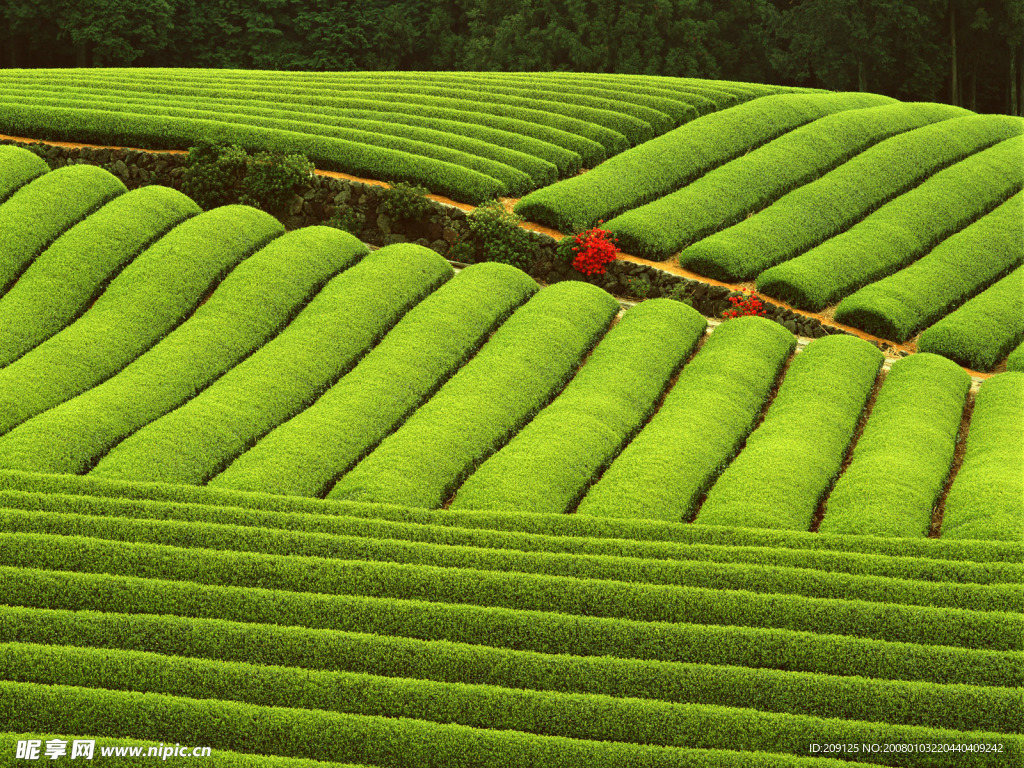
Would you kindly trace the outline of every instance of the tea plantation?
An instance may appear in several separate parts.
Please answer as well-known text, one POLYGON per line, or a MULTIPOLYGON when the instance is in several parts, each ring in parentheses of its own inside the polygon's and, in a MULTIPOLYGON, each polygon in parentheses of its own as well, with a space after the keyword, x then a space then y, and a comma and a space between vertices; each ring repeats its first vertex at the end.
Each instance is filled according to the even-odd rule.
POLYGON ((460 268, 415 243, 371 249, 347 232, 319 225, 289 231, 269 213, 238 204, 204 210, 178 190, 153 185, 130 190, 110 172, 83 163, 54 170, 28 149, 0 146, 0 766, 25 765, 17 746, 95 740, 97 765, 139 764, 99 747, 180 745, 211 748, 206 764, 258 768, 932 768, 1024 766, 1024 377, 1022 292, 1022 121, 879 97, 667 78, 463 73, 314 74, 180 70, 0 71, 0 131, 12 135, 168 148, 206 137, 302 152, 336 170, 405 178, 466 201, 529 192, 518 204, 531 218, 574 231, 601 219, 637 252, 672 256, 712 277, 749 280, 798 304, 839 307, 846 320, 903 341, 923 329, 917 353, 893 361, 856 335, 828 335, 807 343, 765 317, 742 317, 715 324, 684 303, 661 297, 629 306, 583 280, 542 286, 519 268, 489 261, 460 268), (990 368, 1008 358, 1007 369, 975 380, 960 364, 990 368))

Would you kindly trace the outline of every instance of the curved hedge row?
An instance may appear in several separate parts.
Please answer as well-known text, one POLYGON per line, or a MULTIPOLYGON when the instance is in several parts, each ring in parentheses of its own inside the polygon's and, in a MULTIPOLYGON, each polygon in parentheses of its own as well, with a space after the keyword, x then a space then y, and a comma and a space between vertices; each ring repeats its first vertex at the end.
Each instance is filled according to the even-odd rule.
MULTIPOLYGON (((565 597, 540 610, 296 592, 250 587, 234 587, 114 575, 0 565, 0 580, 9 607, 167 615, 434 640, 535 652, 780 669, 824 674, 1019 688, 1022 676, 1021 616, 1014 613, 982 613, 950 609, 880 606, 869 603, 689 590, 702 596, 702 603, 726 620, 720 623, 662 622, 562 613, 547 609, 566 602, 565 597), (806 629, 738 626, 724 615, 735 603, 746 605, 748 620, 802 626, 806 629), (861 629, 860 635, 822 633, 806 626, 824 617, 827 623, 821 627, 861 629), (941 641, 951 629, 956 629, 952 644, 941 641), (983 648, 964 647, 955 641, 965 641, 983 648), (739 599, 725 601, 717 598, 733 594, 739 599), (891 638, 871 637, 871 631, 891 638)), ((49 549, 44 543, 34 549, 47 561, 49 549)), ((187 571, 189 558, 187 551, 176 559, 187 571)), ((558 593, 566 580, 553 580, 551 592, 558 593)), ((512 599, 530 603, 529 597, 512 595, 512 599)), ((472 591, 472 584, 463 583, 462 592, 472 591)), ((17 548, 9 547, 10 555, 18 558, 17 548)))
POLYGON ((1015 371, 1024 372, 1024 340, 1023 342, 1014 349, 1007 358, 1007 369, 1010 371, 1015 371))
MULTIPOLYGON (((870 589, 871 579, 858 588, 838 574, 940 583, 948 593, 969 601, 990 599, 968 591, 969 597, 955 585, 1000 585, 1011 590, 1024 580, 1024 564, 987 559, 986 545, 951 542, 838 537, 823 535, 794 534, 759 546, 748 540, 690 544, 603 538, 583 530, 566 537, 513 531, 450 527, 442 524, 408 523, 346 515, 353 504, 322 503, 314 506, 304 500, 252 495, 224 500, 221 504, 175 503, 7 490, 0 492, 3 522, 13 530, 61 533, 120 539, 123 525, 139 540, 175 544, 181 530, 195 530, 209 548, 219 548, 224 542, 251 541, 247 529, 259 529, 261 550, 269 553, 318 555, 350 553, 350 557, 442 565, 449 556, 470 567, 507 568, 600 578, 627 579, 624 574, 658 583, 680 578, 706 578, 689 561, 717 574, 732 573, 713 564, 755 565, 783 570, 790 586, 802 583, 810 596, 829 596, 823 589, 870 589), (887 545, 877 554, 831 549, 800 549, 812 543, 863 542, 887 545), (286 511, 246 508, 239 505, 260 498, 284 503, 286 511), (971 559, 936 559, 951 543, 971 559), (823 570, 837 575, 834 583, 816 580, 823 570), (135 521, 146 521, 144 533, 131 524, 135 521), (906 542, 915 545, 912 552, 901 547, 906 542)), ((919 592, 941 602, 941 595, 919 585, 919 592)), ((744 531, 703 528, 696 533, 720 531, 735 535, 744 531)), ((777 591, 779 582, 766 573, 761 577, 777 591)), ((871 592, 857 591, 855 595, 868 600, 871 592)))
MULTIPOLYGON (((300 113, 337 114, 361 113, 385 120, 429 127, 451 125, 467 135, 481 131, 477 138, 490 141, 495 135, 515 137, 514 141, 527 143, 538 150, 535 154, 561 167, 559 158, 578 155, 590 166, 605 160, 606 150, 601 143, 566 130, 514 117, 475 111, 467 111, 444 106, 442 100, 429 103, 406 101, 383 101, 376 98, 376 94, 361 97, 357 94, 351 96, 311 95, 293 91, 288 93, 278 92, 265 96, 246 88, 229 86, 184 88, 154 83, 140 87, 135 85, 131 99, 146 99, 158 94, 161 99, 188 101, 198 97, 205 102, 234 106, 248 106, 258 110, 260 102, 269 101, 276 109, 286 109, 300 113), (553 148, 555 155, 546 156, 553 148)), ((119 82, 73 77, 63 72, 60 81, 32 79, 13 85, 10 77, 0 73, 0 78, 9 93, 38 90, 53 93, 103 94, 115 93, 125 97, 125 90, 119 82)))
POLYGON ((443 161, 345 140, 281 130, 195 118, 134 116, 92 109, 73 109, 57 106, 41 106, 0 101, 0 125, 4 131, 50 139, 140 144, 153 149, 182 148, 201 140, 223 143, 235 143, 252 150, 277 150, 288 153, 302 153, 323 168, 367 176, 380 175, 385 168, 392 179, 422 184, 437 192, 471 203, 478 203, 509 192, 504 183, 481 172, 443 161))
POLYGON ((91 474, 101 477, 142 481, 202 484, 254 444, 262 436, 303 409, 351 369, 408 311, 453 275, 453 269, 437 253, 417 245, 400 244, 374 251, 355 265, 331 280, 285 329, 187 403, 126 438, 97 463, 91 474))
POLYGON ((4 145, 0 147, 0 204, 21 187, 50 171, 47 163, 34 153, 23 148, 4 145))
POLYGON ((398 429, 334 485, 327 497, 432 508, 440 507, 456 487, 482 462, 528 422, 574 374, 581 358, 601 338, 620 306, 611 295, 587 283, 567 281, 543 289, 510 317, 472 359, 398 429))
POLYGON ((1024 372, 1004 372, 983 382, 976 397, 963 463, 955 478, 946 501, 943 522, 943 535, 954 538, 981 539, 1024 540, 1024 473, 1021 469, 1024 464, 1024 372))
POLYGON ((824 533, 910 537, 928 536, 932 521, 932 512, 949 474, 971 378, 962 368, 942 357, 921 353, 896 361, 885 379, 864 430, 856 446, 850 465, 839 479, 829 497, 820 531, 824 533))
MULTIPOLYGON (((142 114, 181 114, 170 110, 204 110, 215 114, 226 113, 232 116, 229 122, 246 122, 240 117, 273 118, 388 135, 398 138, 412 139, 504 163, 531 175, 537 183, 549 183, 554 180, 553 165, 560 174, 574 173, 580 169, 580 154, 547 142, 508 131, 452 120, 350 107, 341 109, 319 106, 296 109, 297 104, 286 102, 262 107, 251 99, 225 100, 162 94, 158 102, 144 94, 133 94, 117 88, 56 86, 52 87, 27 86, 15 87, 7 84, 3 93, 16 95, 25 103, 55 103, 142 114)), ((366 143, 381 144, 371 136, 366 143)), ((363 106, 374 106, 372 101, 362 101, 363 106)), ((323 135, 345 136, 335 132, 323 135)), ((323 133, 323 129, 315 129, 312 133, 323 133)))
POLYGON ((1020 135, 1024 129, 1024 119, 990 114, 949 119, 904 133, 873 146, 819 179, 794 190, 754 216, 689 246, 680 255, 680 265, 716 279, 735 281, 752 279, 768 268, 788 260, 849 228, 890 200, 910 190, 938 171, 997 143, 1020 135))
POLYGON ((310 298, 336 274, 366 254, 368 248, 350 235, 328 227, 308 227, 281 236, 234 268, 196 313, 147 351, 103 383, 31 419, 0 438, 0 466, 50 472, 83 473, 115 445, 149 423, 187 402, 281 331, 310 298))
MULTIPOLYGON (((809 740, 826 741, 828 724, 795 719, 785 746, 801 755, 710 749, 702 746, 721 734, 713 729, 712 719, 720 713, 709 708, 695 724, 693 739, 701 748, 680 748, 535 735, 514 730, 483 729, 404 718, 353 715, 143 693, 21 683, 0 683, 0 715, 14 728, 37 731, 84 730, 97 736, 119 735, 125 731, 157 735, 168 743, 188 742, 198 732, 216 749, 249 749, 265 753, 322 760, 336 758, 398 768, 541 768, 577 768, 582 765, 607 768, 863 768, 866 764, 803 756, 809 740)), ((1016 758, 1022 751, 1018 738, 994 734, 908 729, 892 738, 907 745, 922 740, 954 745, 968 738, 989 746, 1002 740, 1010 749, 997 757, 991 752, 979 754, 973 763, 981 768, 996 767, 1006 754, 1016 758)), ((761 726, 752 741, 768 740, 769 726, 749 715, 729 728, 761 726)), ((944 768, 929 754, 910 750, 914 768, 944 768)), ((855 738, 871 741, 871 726, 861 726, 855 738)))
POLYGON ((709 114, 611 159, 581 176, 565 180, 525 196, 515 205, 515 212, 525 218, 555 227, 564 231, 580 231, 597 222, 675 191, 697 177, 761 144, 815 119, 834 112, 873 106, 893 102, 887 97, 868 94, 842 93, 838 94, 787 94, 764 97, 719 113, 709 114))
POLYGON ((764 563, 719 563, 700 560, 661 561, 640 557, 533 552, 395 540, 379 540, 375 537, 330 535, 188 521, 116 517, 109 519, 97 514, 0 509, 5 532, 82 537, 109 541, 273 555, 298 556, 463 569, 501 573, 529 574, 642 584, 720 589, 831 599, 853 599, 879 603, 967 609, 974 611, 1021 611, 1024 599, 1018 584, 959 584, 947 581, 922 583, 901 578, 833 573, 826 570, 830 560, 813 567, 769 567, 764 563))
MULTIPOLYGON (((582 117, 556 103, 533 100, 529 105, 505 103, 500 97, 484 100, 465 98, 459 89, 437 89, 431 93, 407 89, 400 91, 388 86, 379 79, 368 87, 325 86, 304 89, 297 97, 295 84, 259 82, 251 83, 224 76, 169 83, 167 75, 180 74, 181 70, 166 70, 166 74, 151 74, 141 78, 138 70, 119 69, 115 74, 93 73, 87 79, 60 70, 56 76, 66 83, 82 82, 87 85, 99 82, 112 87, 144 93, 172 93, 211 97, 220 95, 223 89, 237 91, 241 89, 247 99, 276 103, 297 98, 308 98, 318 103, 337 104, 338 100, 371 98, 377 102, 394 104, 403 108, 408 104, 438 107, 526 121, 573 134, 600 145, 604 153, 618 153, 628 148, 631 144, 624 134, 589 118, 609 117, 615 122, 622 116, 602 110, 590 110, 587 116, 582 117), (132 79, 126 79, 129 72, 134 72, 132 79)), ((626 123, 637 127, 647 124, 629 118, 626 123)), ((48 71, 47 84, 55 81, 53 71, 48 71)), ((45 70, 33 70, 41 74, 45 70)))
POLYGON ((752 434, 735 460, 727 467, 710 491, 696 518, 697 524, 759 528, 772 527, 808 530, 819 504, 833 484, 884 359, 878 348, 855 336, 837 335, 817 339, 795 358, 761 424, 752 434))
POLYGON ((966 730, 1020 731, 1022 703, 1013 688, 849 677, 780 670, 539 653, 459 643, 415 640, 399 637, 269 625, 253 625, 214 619, 187 619, 175 616, 63 611, 0 607, 0 643, 49 643, 57 639, 80 648, 110 648, 205 658, 229 662, 257 662, 269 665, 528 690, 618 696, 627 691, 633 699, 752 708, 764 711, 966 730))
POLYGON ((268 214, 245 206, 223 206, 187 220, 151 245, 114 279, 92 307, 81 318, 0 371, 0 436, 36 415, 87 390, 114 375, 180 324, 228 271, 285 230, 281 224, 268 214))
POLYGON ((400 532, 400 537, 434 542, 506 547, 514 539, 516 548, 598 554, 674 558, 682 552, 697 552, 705 559, 729 559, 739 552, 759 563, 767 551, 773 563, 782 553, 765 548, 790 548, 784 557, 797 557, 798 564, 854 556, 860 563, 879 556, 908 558, 907 567, 929 574, 955 569, 957 581, 1020 581, 1024 571, 1024 544, 1018 542, 899 539, 862 536, 836 536, 797 531, 699 526, 640 519, 604 518, 579 515, 525 515, 500 511, 437 510, 259 494, 196 486, 123 482, 88 476, 39 474, 0 469, 0 493, 4 499, 15 498, 17 507, 52 497, 77 509, 84 504, 97 504, 101 510, 116 510, 121 503, 155 508, 160 516, 196 514, 197 505, 225 505, 205 513, 230 522, 285 519, 284 527, 338 533, 375 531, 371 535, 400 532), (978 563, 990 563, 994 573, 978 567, 978 563))
POLYGON ((456 509, 505 509, 526 512, 557 514, 570 511, 603 466, 607 465, 647 420, 672 377, 698 343, 707 325, 705 318, 691 308, 667 299, 652 299, 631 309, 598 345, 563 392, 504 447, 488 459, 465 481, 449 507, 456 509))
POLYGON ((753 426, 772 385, 797 341, 783 327, 762 318, 739 318, 717 327, 694 358, 684 368, 656 414, 616 459, 580 502, 577 511, 580 516, 651 518, 681 522, 690 519, 701 495, 732 457, 753 426))
POLYGON ((5 320, 0 326, 0 368, 9 364, 74 321, 102 291, 108 282, 140 253, 174 227, 202 210, 191 199, 173 189, 150 185, 119 196, 63 233, 32 262, 12 289, 0 297, 0 314, 5 320))
POLYGON ((1024 340, 1024 267, 1023 265, 971 299, 962 306, 922 332, 918 341, 918 350, 943 355, 968 368, 983 371, 988 371, 1024 340))
POLYGON ((0 266, 0 296, 4 295, 36 257, 65 231, 111 200, 127 191, 125 185, 109 172, 95 166, 77 165, 43 174, 24 184, 0 205, 0 253, 4 254, 0 266))
POLYGON ((664 259, 692 242, 735 223, 751 212, 764 207, 788 192, 824 174, 871 146, 896 134, 955 117, 972 114, 967 110, 942 104, 910 104, 899 103, 842 112, 819 118, 717 168, 678 190, 647 204, 627 211, 608 222, 606 227, 617 236, 620 248, 630 253, 658 260, 664 259))
POLYGON ((991 212, 940 243, 929 253, 892 276, 866 286, 841 301, 835 311, 836 321, 862 329, 874 335, 902 343, 919 330, 931 324, 1024 263, 1024 231, 1019 224, 1024 218, 1024 193, 1018 193, 991 212))
POLYGON ((757 289, 803 310, 818 311, 868 283, 891 275, 924 255, 945 238, 976 221, 1024 188, 1024 138, 1023 134, 977 153, 932 176, 913 189, 885 205, 849 229, 799 256, 760 273, 757 278, 757 289))
POLYGON ((489 334, 538 289, 537 284, 520 270, 503 264, 483 263, 466 268, 411 310, 358 365, 305 410, 270 432, 209 482, 209 486, 301 496, 322 496, 332 484, 401 424, 477 351, 489 334))
MULTIPOLYGON (((699 704, 684 704, 587 694, 571 694, 322 671, 160 655, 142 652, 18 644, 5 647, 0 674, 20 682, 119 691, 139 691, 211 701, 243 703, 275 710, 304 711, 308 716, 342 714, 468 726, 486 734, 513 732, 617 744, 710 749, 727 744, 738 750, 776 752, 803 755, 807 745, 832 738, 848 744, 873 737, 894 744, 952 743, 969 737, 947 728, 933 729, 887 723, 827 720, 805 716, 699 704)), ((1008 734, 1003 744, 1010 749, 1000 757, 1024 755, 1024 739, 1008 734)), ((905 766, 936 765, 934 755, 904 761, 905 766)), ((981 742, 996 743, 997 732, 971 736, 981 742)))

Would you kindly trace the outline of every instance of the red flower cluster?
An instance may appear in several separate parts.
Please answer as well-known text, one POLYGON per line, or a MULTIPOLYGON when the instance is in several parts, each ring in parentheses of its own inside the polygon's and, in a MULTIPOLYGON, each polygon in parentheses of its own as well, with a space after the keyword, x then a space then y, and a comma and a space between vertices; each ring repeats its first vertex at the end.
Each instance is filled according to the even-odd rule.
POLYGON ((762 303, 755 293, 751 292, 748 296, 742 297, 730 297, 729 300, 733 307, 733 309, 723 311, 723 318, 728 319, 745 316, 765 316, 762 303))
POLYGON ((616 240, 609 231, 595 227, 576 236, 572 250, 577 254, 573 261, 574 268, 582 274, 605 274, 607 264, 616 260, 619 250, 615 244, 616 240))

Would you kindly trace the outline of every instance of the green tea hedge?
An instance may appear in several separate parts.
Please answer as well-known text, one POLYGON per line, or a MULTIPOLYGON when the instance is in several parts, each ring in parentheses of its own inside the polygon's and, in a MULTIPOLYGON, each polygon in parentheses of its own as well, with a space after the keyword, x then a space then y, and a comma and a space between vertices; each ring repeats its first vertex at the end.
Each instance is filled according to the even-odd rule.
POLYGON ((829 589, 849 590, 863 599, 887 592, 891 579, 940 584, 938 592, 919 583, 917 593, 939 605, 946 593, 968 605, 1015 605, 1012 592, 1024 579, 1024 567, 1018 562, 986 561, 986 548, 938 540, 920 541, 791 534, 781 541, 778 534, 760 546, 741 530, 696 529, 696 533, 724 532, 736 539, 717 539, 712 543, 682 543, 599 538, 600 530, 560 536, 350 516, 352 504, 323 503, 298 507, 279 497, 262 497, 289 511, 243 508, 236 499, 222 505, 131 500, 123 498, 0 490, 0 515, 10 530, 60 533, 176 544, 182 531, 192 531, 207 547, 249 549, 271 553, 320 556, 331 552, 351 558, 430 564, 457 562, 468 567, 668 583, 749 573, 744 569, 720 568, 716 564, 762 565, 760 580, 771 591, 796 589, 810 596, 830 596, 829 589), (820 543, 885 544, 892 554, 801 548, 820 543), (952 547, 975 559, 934 559, 952 547), (958 590, 955 585, 1001 585, 997 591, 958 590), (845 579, 840 574, 885 578, 882 582, 845 579), (835 574, 835 578, 820 580, 823 571, 835 574))
POLYGON ((717 168, 678 190, 613 218, 606 227, 617 236, 620 248, 630 253, 658 260, 665 259, 690 243, 735 223, 748 214, 766 206, 790 191, 817 178, 871 146, 900 133, 951 118, 972 114, 966 110, 942 104, 896 104, 845 111, 819 118, 717 168))
POLYGON ((126 191, 124 184, 112 174, 96 166, 76 165, 43 174, 23 184, 0 205, 0 253, 4 254, 0 266, 0 296, 7 292, 34 259, 65 231, 105 204, 126 191))
POLYGON ((548 654, 443 641, 426 641, 398 637, 168 616, 46 610, 0 607, 0 643, 70 644, 80 648, 115 649, 305 669, 475 685, 539 691, 615 696, 627 693, 632 699, 751 708, 765 711, 929 727, 1019 732, 1023 703, 1013 687, 955 685, 818 674, 771 669, 638 660, 613 657, 548 654))
POLYGON ((171 229, 201 211, 193 201, 174 189, 157 186, 140 188, 117 197, 66 231, 34 260, 11 290, 0 297, 0 313, 5 321, 0 326, 0 367, 7 365, 70 324, 85 311, 120 270, 171 229))
POLYGON ((504 447, 482 464, 460 488, 450 506, 454 509, 498 509, 555 514, 570 511, 592 481, 645 423, 672 377, 697 344, 707 325, 702 315, 683 304, 666 299, 652 299, 629 310, 590 355, 585 364, 561 394, 504 447))
POLYGON ((398 427, 479 349, 490 333, 539 288, 524 272, 503 264, 483 263, 469 266, 411 310, 358 365, 305 410, 270 432, 209 482, 209 486, 292 495, 317 496, 326 493, 333 483, 398 427))
POLYGON ((762 318, 736 318, 717 327, 694 358, 684 368, 655 416, 621 453, 581 501, 577 510, 580 516, 610 518, 650 518, 683 522, 690 518, 702 493, 735 454, 740 444, 753 427, 771 387, 796 342, 794 336, 780 326, 762 318))
POLYGON ((580 360, 605 332, 620 306, 614 298, 597 287, 582 282, 568 281, 545 288, 512 315, 471 360, 397 430, 334 485, 327 498, 438 508, 476 467, 511 438, 545 406, 575 373, 580 360))
POLYGON ((21 187, 46 173, 50 170, 46 162, 36 154, 24 148, 6 145, 0 145, 0 204, 21 187))
POLYGON ((766 96, 722 112, 709 114, 611 159, 581 176, 565 180, 525 196, 515 207, 515 212, 527 219, 550 225, 567 232, 580 231, 596 223, 675 191, 697 177, 759 145, 811 121, 833 112, 875 106, 892 102, 890 98, 867 94, 844 93, 840 94, 789 94, 766 96))
POLYGON ((932 521, 932 513, 949 474, 971 378, 963 369, 947 359, 926 353, 919 353, 895 362, 885 379, 864 430, 854 450, 852 462, 837 482, 827 502, 826 513, 819 530, 824 533, 887 536, 922 537, 928 535, 932 521))
POLYGON ((943 355, 966 367, 981 371, 990 370, 1024 340, 1024 267, 1019 267, 1011 273, 968 301, 962 306, 922 332, 918 341, 918 350, 943 355))
POLYGON ((941 242, 929 253, 895 274, 864 287, 841 301, 834 312, 837 321, 865 330, 875 335, 902 343, 919 330, 933 323, 1024 263, 1024 229, 1019 225, 1024 216, 1024 193, 1018 193, 991 212, 941 242))
POLYGON ((158 509, 160 514, 186 514, 197 505, 224 505, 204 511, 234 521, 264 518, 264 513, 279 513, 289 526, 312 526, 314 530, 346 531, 347 517, 362 530, 384 531, 401 530, 436 541, 506 541, 512 535, 528 549, 556 547, 564 551, 618 554, 641 551, 647 556, 670 558, 693 548, 708 554, 719 547, 733 554, 739 548, 790 548, 793 555, 811 558, 854 555, 901 557, 918 561, 912 565, 926 570, 966 569, 975 575, 965 580, 987 583, 994 577, 1016 582, 1024 571, 1024 544, 1018 542, 896 539, 872 537, 833 536, 799 531, 701 526, 640 519, 605 518, 577 515, 525 515, 500 511, 470 511, 415 508, 259 494, 206 487, 118 481, 89 476, 49 475, 0 469, 0 491, 23 504, 52 498, 76 508, 95 502, 107 511, 140 505, 158 509), (989 563, 996 573, 988 573, 977 564, 989 563))
POLYGON ((976 397, 963 462, 954 480, 945 504, 942 532, 944 536, 966 539, 989 539, 1021 541, 1024 537, 1024 400, 1024 372, 1003 372, 983 382, 976 397))
POLYGON ((307 227, 281 236, 234 268, 195 314, 134 361, 97 386, 25 422, 0 439, 0 466, 63 473, 85 473, 109 450, 141 428, 186 403, 282 331, 300 310, 330 279, 366 254, 368 248, 351 235, 328 227, 307 227))
POLYGON ((107 478, 201 484, 218 473, 266 433, 304 409, 348 372, 369 350, 379 342, 412 306, 416 305, 453 274, 452 268, 436 253, 418 245, 399 244, 375 251, 329 282, 284 330, 185 404, 126 438, 102 458, 90 474, 107 478))
MULTIPOLYGON (((469 644, 532 652, 779 669, 827 674, 957 684, 1019 687, 1024 676, 1021 651, 989 647, 994 639, 1005 645, 1020 645, 1020 614, 993 614, 930 608, 882 607, 865 616, 860 609, 870 603, 788 598, 786 614, 762 618, 779 623, 809 624, 835 606, 843 610, 829 621, 833 627, 845 620, 866 630, 873 628, 904 637, 898 641, 820 632, 823 627, 802 630, 676 622, 653 622, 498 607, 292 592, 250 587, 232 587, 114 575, 0 566, 0 579, 8 605, 35 609, 153 614, 370 634, 469 644), (954 628, 958 639, 969 641, 972 627, 957 620, 969 615, 977 629, 996 631, 996 637, 982 630, 974 639, 983 649, 941 644, 943 631, 954 628), (913 643, 910 637, 927 634, 934 644, 913 643)), ((779 599, 755 602, 740 594, 754 612, 779 608, 779 599)), ((709 590, 708 603, 722 611, 731 606, 713 600, 709 590)))
POLYGON ((151 245, 112 281, 96 302, 78 321, 51 337, 0 371, 0 436, 26 420, 105 381, 152 346, 190 316, 204 296, 235 266, 285 230, 281 224, 268 214, 243 206, 225 206, 191 218, 151 245))
POLYGON ((786 261, 843 232, 889 201, 911 190, 933 174, 975 153, 1022 133, 1024 122, 1021 118, 995 115, 976 115, 945 120, 892 137, 868 149, 815 181, 801 186, 750 218, 701 240, 685 249, 680 255, 680 265, 719 280, 739 281, 752 279, 768 268, 786 261))
POLYGON ((802 309, 818 311, 868 283, 888 276, 914 262, 951 234, 973 223, 1020 191, 1024 183, 1024 136, 1019 136, 977 153, 932 176, 910 191, 887 204, 847 230, 797 257, 762 272, 757 278, 757 289, 802 309))
POLYGON ((885 356, 874 346, 854 336, 838 335, 817 339, 795 358, 761 424, 750 436, 737 458, 727 467, 710 491, 696 518, 696 524, 807 530, 819 506, 839 473, 844 457, 885 356))

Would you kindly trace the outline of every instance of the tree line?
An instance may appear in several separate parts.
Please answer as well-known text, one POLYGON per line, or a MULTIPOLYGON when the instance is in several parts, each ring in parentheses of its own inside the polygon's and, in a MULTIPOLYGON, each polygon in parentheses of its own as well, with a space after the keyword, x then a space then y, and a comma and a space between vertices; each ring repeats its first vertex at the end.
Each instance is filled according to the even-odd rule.
POLYGON ((979 111, 1020 115, 1024 106, 1024 0, 391 0, 0 0, 0 67, 193 67, 316 71, 347 70, 575 71, 697 77, 876 92, 911 101, 944 101, 979 111))

